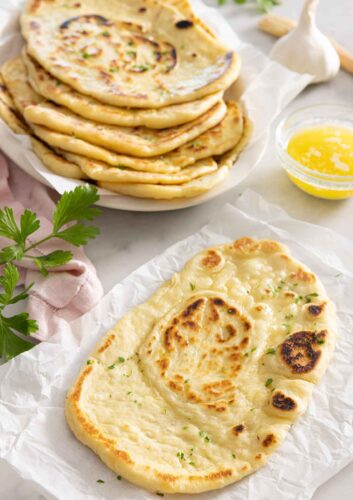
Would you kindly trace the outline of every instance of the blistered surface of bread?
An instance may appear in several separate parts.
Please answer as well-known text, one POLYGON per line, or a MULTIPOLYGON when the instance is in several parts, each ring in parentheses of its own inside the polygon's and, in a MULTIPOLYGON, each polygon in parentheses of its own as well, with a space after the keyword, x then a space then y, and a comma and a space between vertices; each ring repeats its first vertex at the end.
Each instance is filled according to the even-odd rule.
POLYGON ((286 247, 275 241, 246 237, 231 243, 204 250, 189 261, 183 269, 160 287, 147 302, 129 311, 106 336, 87 361, 68 395, 66 410, 70 427, 80 440, 95 451, 107 465, 127 479, 151 491, 196 493, 222 487, 238 480, 262 466, 283 440, 293 422, 305 411, 313 389, 324 373, 334 348, 336 329, 334 307, 315 274, 291 257, 286 247), (325 306, 319 316, 308 315, 307 308, 324 302, 325 306))
POLYGON ((222 98, 222 92, 209 95, 191 102, 177 104, 156 109, 123 108, 102 103, 91 97, 81 94, 62 82, 53 77, 23 50, 22 57, 27 69, 30 85, 43 97, 69 109, 73 112, 86 118, 108 124, 131 127, 142 126, 159 129, 175 126, 188 122, 202 115, 222 98))
POLYGON ((172 104, 191 101, 210 94, 225 90, 238 77, 240 66, 239 56, 216 39, 198 18, 184 9, 182 2, 173 5, 166 2, 161 3, 153 0, 117 0, 113 2, 98 0, 28 0, 21 21, 22 32, 26 40, 29 52, 49 73, 84 94, 90 95, 103 102, 119 106, 157 108, 172 104))

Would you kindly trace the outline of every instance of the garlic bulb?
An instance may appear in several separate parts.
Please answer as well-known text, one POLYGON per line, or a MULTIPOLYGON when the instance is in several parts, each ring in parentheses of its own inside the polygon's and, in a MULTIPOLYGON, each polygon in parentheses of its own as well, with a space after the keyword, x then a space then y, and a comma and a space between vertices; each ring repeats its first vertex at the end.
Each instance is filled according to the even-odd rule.
POLYGON ((270 54, 272 59, 282 64, 291 70, 301 73, 305 73, 313 75, 312 83, 326 81, 332 78, 338 73, 340 65, 340 61, 336 51, 326 36, 321 33, 317 27, 315 17, 318 0, 305 0, 299 22, 296 28, 295 28, 275 44, 270 54))

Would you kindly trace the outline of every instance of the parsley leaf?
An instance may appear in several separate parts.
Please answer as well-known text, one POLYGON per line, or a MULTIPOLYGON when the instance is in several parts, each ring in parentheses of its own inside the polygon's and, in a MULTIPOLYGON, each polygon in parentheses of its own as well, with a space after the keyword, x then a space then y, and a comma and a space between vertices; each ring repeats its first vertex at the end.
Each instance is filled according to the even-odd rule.
POLYGON ((90 206, 98 201, 99 197, 97 193, 97 188, 94 186, 78 186, 73 191, 65 192, 60 199, 55 209, 53 216, 53 232, 58 233, 61 228, 66 224, 73 221, 91 220, 101 213, 98 208, 90 206))
POLYGON ((0 353, 3 359, 8 360, 27 350, 31 349, 34 345, 33 343, 29 342, 18 336, 9 327, 4 320, 4 317, 0 316, 0 353))
POLYGON ((92 186, 80 186, 71 191, 62 195, 53 214, 53 232, 43 238, 26 245, 29 236, 36 232, 40 226, 40 221, 35 213, 28 209, 24 210, 17 225, 14 213, 12 208, 6 207, 0 210, 0 236, 12 240, 13 244, 5 246, 0 249, 0 265, 5 264, 0 275, 0 355, 3 360, 7 360, 31 348, 37 342, 33 337, 30 341, 25 338, 38 330, 38 324, 25 312, 9 317, 3 314, 4 309, 10 304, 14 304, 27 298, 33 283, 15 295, 15 290, 19 280, 19 271, 12 262, 30 258, 37 266, 43 275, 48 275, 48 269, 65 264, 71 260, 72 252, 65 250, 57 250, 45 255, 30 255, 29 251, 52 239, 59 238, 77 246, 86 244, 89 239, 95 237, 99 232, 98 228, 82 224, 83 220, 92 220, 99 212, 98 208, 90 206, 99 199, 96 187, 92 186), (62 228, 67 224, 72 222, 76 224, 62 228))
POLYGON ((10 239, 18 243, 21 241, 21 235, 20 230, 17 225, 15 219, 13 209, 8 207, 3 208, 5 209, 0 209, 0 236, 10 239))
POLYGON ((34 258, 34 261, 42 275, 47 276, 48 274, 48 269, 63 265, 70 261, 73 256, 72 252, 68 251, 57 250, 52 252, 47 255, 34 258))
POLYGON ((92 226, 87 226, 81 223, 77 223, 60 232, 56 234, 57 237, 64 240, 69 243, 76 246, 86 245, 89 239, 95 238, 99 233, 99 228, 92 226))
POLYGON ((0 252, 0 264, 4 264, 11 261, 16 260, 20 260, 22 259, 24 254, 24 250, 22 245, 14 244, 16 245, 12 245, 4 247, 2 249, 0 252))
POLYGON ((26 239, 32 234, 40 228, 40 222, 36 214, 32 211, 27 208, 21 216, 20 221, 20 241, 23 245, 26 239))
MULTIPOLYGON (((266 13, 270 11, 273 7, 280 4, 280 0, 255 0, 255 2, 259 10, 266 13)), ((243 4, 247 3, 247 0, 232 0, 237 4, 243 4)), ((225 4, 227 0, 216 0, 218 1, 218 5, 221 6, 225 4)))
POLYGON ((4 291, 0 295, 0 302, 5 305, 11 300, 14 291, 17 284, 19 280, 19 273, 16 267, 12 263, 7 263, 4 269, 3 276, 0 276, 0 284, 4 291))

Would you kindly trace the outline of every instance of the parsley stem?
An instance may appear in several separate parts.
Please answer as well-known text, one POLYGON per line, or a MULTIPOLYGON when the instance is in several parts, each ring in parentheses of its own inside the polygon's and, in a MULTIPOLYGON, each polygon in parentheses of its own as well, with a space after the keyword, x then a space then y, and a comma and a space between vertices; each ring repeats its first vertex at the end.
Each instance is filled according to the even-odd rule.
POLYGON ((44 238, 33 243, 33 244, 26 248, 24 250, 25 253, 34 248, 35 248, 40 245, 55 237, 56 237, 56 235, 55 233, 51 233, 51 234, 44 238))

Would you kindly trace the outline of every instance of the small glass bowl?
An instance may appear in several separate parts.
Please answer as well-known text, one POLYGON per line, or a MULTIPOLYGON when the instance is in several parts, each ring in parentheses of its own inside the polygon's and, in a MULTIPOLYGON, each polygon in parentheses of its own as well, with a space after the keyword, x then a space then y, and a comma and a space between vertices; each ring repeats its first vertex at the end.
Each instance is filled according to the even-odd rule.
POLYGON ((287 147, 289 140, 294 133, 302 129, 320 125, 337 125, 349 127, 353 129, 353 108, 349 106, 333 104, 319 104, 300 108, 283 119, 278 125, 275 138, 276 144, 276 153, 284 169, 291 180, 302 190, 314 196, 322 198, 335 200, 347 198, 353 196, 353 176, 334 175, 321 173, 308 168, 293 159, 287 152, 287 147))

